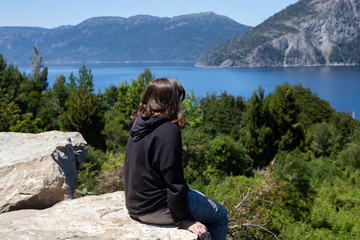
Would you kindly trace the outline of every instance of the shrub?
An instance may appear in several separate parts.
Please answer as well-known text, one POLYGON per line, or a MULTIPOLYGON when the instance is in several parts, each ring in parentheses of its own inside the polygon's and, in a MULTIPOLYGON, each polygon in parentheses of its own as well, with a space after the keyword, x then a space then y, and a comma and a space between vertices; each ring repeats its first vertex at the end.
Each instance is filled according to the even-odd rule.
POLYGON ((216 137, 210 141, 209 147, 205 154, 208 164, 208 171, 211 175, 213 173, 223 175, 223 174, 230 175, 248 175, 251 171, 251 163, 249 158, 246 154, 245 148, 239 143, 229 136, 220 134, 216 137))

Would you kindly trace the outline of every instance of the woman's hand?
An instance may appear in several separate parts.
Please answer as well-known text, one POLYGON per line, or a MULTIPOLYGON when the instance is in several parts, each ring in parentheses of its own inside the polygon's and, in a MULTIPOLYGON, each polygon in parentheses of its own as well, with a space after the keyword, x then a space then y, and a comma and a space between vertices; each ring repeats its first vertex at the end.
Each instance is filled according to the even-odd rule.
POLYGON ((206 232, 207 232, 206 226, 199 222, 197 222, 195 223, 189 227, 188 228, 187 230, 197 235, 198 237, 199 235, 200 240, 204 240, 206 236, 206 232))

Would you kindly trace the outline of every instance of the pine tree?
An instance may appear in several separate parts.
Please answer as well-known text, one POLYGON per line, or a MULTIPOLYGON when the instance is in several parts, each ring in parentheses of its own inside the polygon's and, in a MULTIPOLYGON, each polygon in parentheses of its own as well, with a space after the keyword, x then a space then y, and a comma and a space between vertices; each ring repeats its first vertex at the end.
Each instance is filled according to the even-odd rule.
POLYGON ((268 105, 265 101, 265 93, 263 88, 259 86, 258 90, 254 92, 250 100, 247 110, 246 114, 246 118, 247 126, 249 130, 249 135, 246 139, 246 146, 248 151, 248 155, 253 159, 253 168, 261 168, 269 164, 275 155, 276 151, 276 148, 274 144, 274 139, 273 132, 271 128, 273 120, 270 114, 268 105))
POLYGON ((273 94, 269 95, 269 107, 270 113, 275 121, 272 129, 273 129, 276 140, 277 146, 280 151, 285 150, 285 151, 294 149, 300 146, 304 139, 304 135, 302 126, 298 119, 299 118, 300 110, 299 106, 296 103, 295 93, 293 88, 289 83, 285 83, 282 85, 277 86, 273 94))
POLYGON ((75 131, 80 132, 88 143, 93 146, 99 148, 104 148, 104 140, 101 134, 101 132, 104 126, 104 107, 101 101, 97 95, 93 93, 93 76, 90 69, 88 69, 83 65, 79 70, 79 78, 74 78, 78 81, 71 87, 76 87, 70 95, 65 102, 65 106, 66 110, 60 116, 60 126, 63 131, 75 131))

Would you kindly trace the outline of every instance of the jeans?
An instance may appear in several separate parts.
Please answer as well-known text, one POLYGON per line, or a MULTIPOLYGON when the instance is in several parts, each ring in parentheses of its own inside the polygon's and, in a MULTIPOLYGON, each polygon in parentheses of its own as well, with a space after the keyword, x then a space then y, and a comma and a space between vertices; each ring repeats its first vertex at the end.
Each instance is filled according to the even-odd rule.
POLYGON ((205 225, 211 234, 212 240, 226 240, 228 221, 227 210, 220 204, 208 198, 203 194, 195 190, 190 189, 188 193, 187 199, 190 211, 194 218, 205 225))
MULTIPOLYGON (((206 226, 211 235, 212 240, 226 240, 228 220, 227 211, 222 205, 208 198, 203 194, 195 190, 190 189, 187 198, 189 209, 191 213, 195 220, 200 222, 206 226)), ((173 224, 174 222, 172 219, 170 212, 168 208, 163 208, 153 213, 139 217, 138 217, 142 222, 156 224, 173 224)))

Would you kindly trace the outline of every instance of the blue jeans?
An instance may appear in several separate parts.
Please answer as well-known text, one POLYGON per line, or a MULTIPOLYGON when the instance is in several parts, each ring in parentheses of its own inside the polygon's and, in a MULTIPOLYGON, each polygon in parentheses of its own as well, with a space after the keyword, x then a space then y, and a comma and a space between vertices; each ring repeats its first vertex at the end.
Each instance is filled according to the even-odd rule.
MULTIPOLYGON (((208 231, 211 234, 212 240, 226 240, 228 221, 227 210, 220 204, 208 198, 203 194, 195 190, 190 189, 187 198, 189 209, 191 213, 195 220, 200 222, 206 226, 208 231)), ((168 208, 163 208, 153 213, 138 217, 142 222, 156 224, 173 224, 174 222, 171 216, 171 214, 168 208)))
POLYGON ((195 190, 190 189, 188 193, 188 197, 187 198, 189 209, 194 218, 198 221, 202 223, 206 226, 212 237, 212 240, 226 240, 228 221, 227 210, 220 204, 208 198, 203 194, 195 190))

